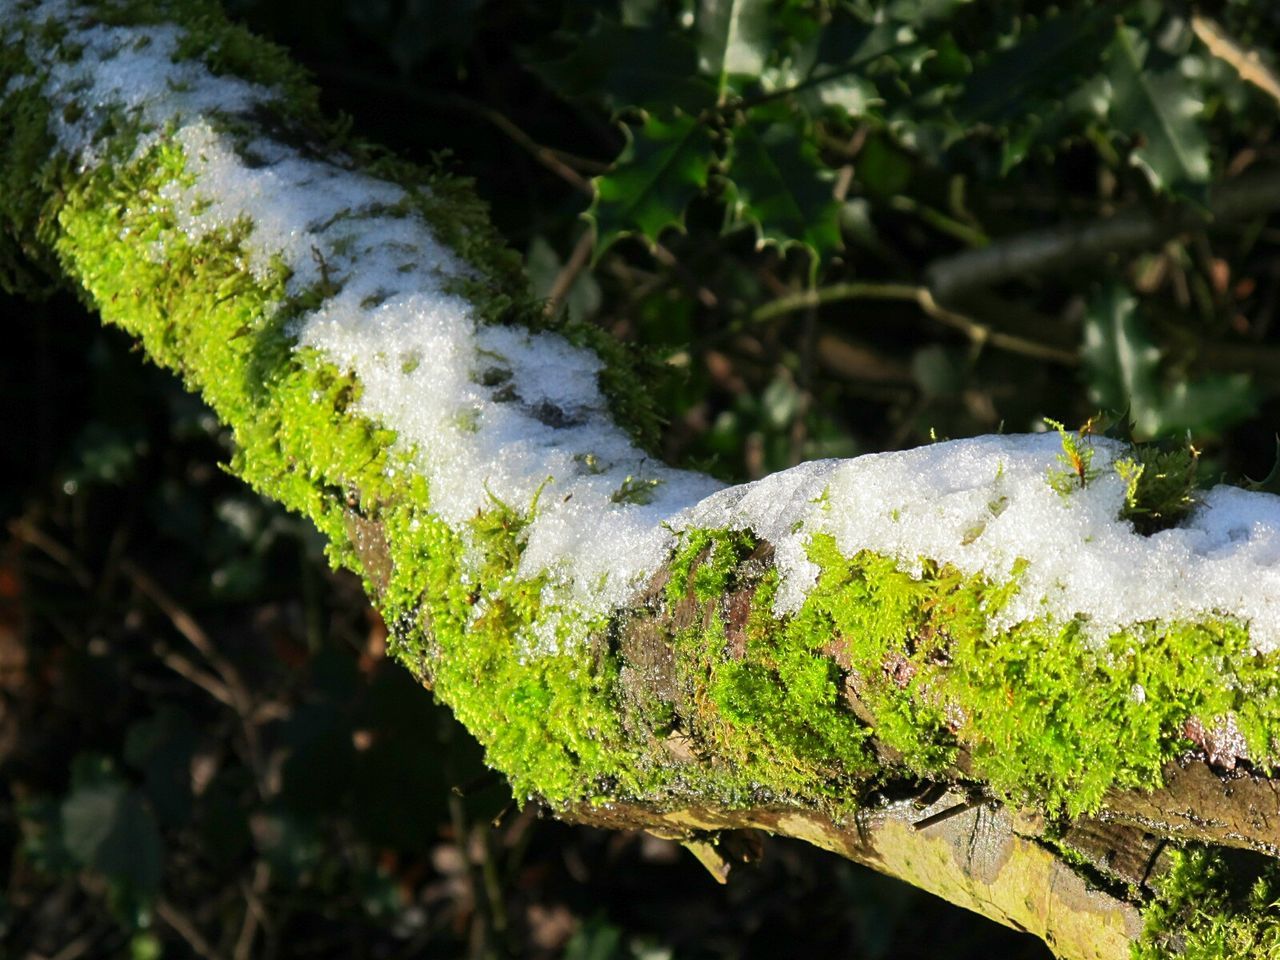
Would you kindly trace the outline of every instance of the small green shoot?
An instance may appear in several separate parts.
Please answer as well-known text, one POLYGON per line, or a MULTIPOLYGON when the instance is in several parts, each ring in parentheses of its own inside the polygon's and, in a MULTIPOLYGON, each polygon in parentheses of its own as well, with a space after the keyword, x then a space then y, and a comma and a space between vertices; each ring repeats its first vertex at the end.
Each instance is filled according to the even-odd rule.
POLYGON ((663 481, 657 478, 638 478, 628 475, 621 485, 610 497, 612 502, 642 505, 646 505, 652 502, 655 496, 655 490, 663 481))
POLYGON ((1057 458, 1064 468, 1050 469, 1048 479, 1051 487, 1065 497, 1077 489, 1083 489, 1097 476, 1098 471, 1092 464, 1094 452, 1092 445, 1086 438, 1093 432, 1094 418, 1087 421, 1076 434, 1068 431, 1061 422, 1046 417, 1044 423, 1058 431, 1063 449, 1057 458))
POLYGON ((1195 505, 1194 493, 1198 486, 1199 450, 1191 445, 1164 450, 1153 444, 1138 444, 1133 447, 1130 456, 1115 461, 1115 469, 1126 485, 1126 495, 1121 517, 1132 522, 1137 533, 1148 535, 1176 525, 1195 505))

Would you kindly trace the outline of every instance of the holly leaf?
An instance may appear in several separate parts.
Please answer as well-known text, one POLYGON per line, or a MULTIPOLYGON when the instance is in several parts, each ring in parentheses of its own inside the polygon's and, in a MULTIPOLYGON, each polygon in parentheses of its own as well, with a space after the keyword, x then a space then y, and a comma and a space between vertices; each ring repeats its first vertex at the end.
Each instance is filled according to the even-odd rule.
POLYGON ((769 48, 769 0, 701 0, 696 21, 697 26, 699 69, 713 80, 718 101, 723 102, 729 92, 736 92, 759 75, 765 64, 769 48))
POLYGON ((1246 374, 1175 379, 1166 385, 1160 371, 1161 353, 1141 319, 1135 296, 1120 284, 1108 284, 1090 303, 1085 316, 1083 348, 1081 352, 1090 400, 1103 409, 1118 411, 1127 409, 1136 435, 1146 438, 1190 432, 1196 435, 1214 434, 1252 415, 1256 407, 1256 390, 1246 374))
POLYGON ((1184 191, 1207 184, 1210 174, 1208 141, 1199 123, 1203 105, 1190 82, 1175 68, 1156 72, 1148 63, 1148 43, 1135 28, 1119 26, 1107 51, 1112 95, 1110 107, 1111 121, 1118 130, 1134 138, 1133 161, 1143 170, 1155 189, 1162 191, 1184 191))
POLYGON ((1213 376, 1176 382, 1166 390, 1161 407, 1161 432, 1172 434, 1188 431, 1197 436, 1215 434, 1254 415, 1257 409, 1257 391, 1247 373, 1213 376))
POLYGON ((629 143, 610 172, 594 179, 595 197, 586 215, 596 228, 595 259, 620 237, 638 234, 652 246, 664 229, 673 225, 682 230, 685 207, 705 188, 714 146, 709 131, 695 119, 682 113, 665 118, 650 115, 638 132, 628 128, 629 143))
POLYGON ((1084 342, 1081 353, 1090 401, 1103 409, 1119 411, 1129 407, 1134 424, 1142 434, 1153 435, 1158 425, 1158 371, 1160 352, 1151 340, 1149 332, 1138 316, 1136 297, 1121 284, 1107 284, 1089 303, 1084 321, 1084 342))
POLYGON ((750 224, 755 230, 760 244, 774 243, 783 249, 796 244, 804 245, 819 259, 840 247, 839 205, 833 196, 829 172, 821 162, 813 142, 799 133, 793 125, 752 119, 735 130, 727 167, 732 186, 733 212, 736 221, 750 224))
POLYGON ((529 67, 565 99, 598 98, 614 113, 626 107, 636 106, 649 110, 668 110, 673 106, 693 116, 715 103, 716 91, 711 82, 698 74, 698 51, 687 37, 655 28, 630 26, 601 18, 585 36, 576 38, 572 52, 559 60, 529 63, 529 67))
POLYGON ((963 122, 999 125, 1026 118, 1037 104, 1049 107, 1055 98, 1098 68, 1107 38, 1102 28, 1109 20, 1104 9, 1069 9, 1066 13, 1046 19, 1011 46, 994 53, 974 71, 955 107, 957 119, 963 122))
POLYGON ((115 912, 128 918, 134 917, 158 893, 161 877, 163 851, 160 833, 154 817, 140 794, 115 773, 104 759, 79 756, 75 765, 73 789, 61 806, 61 821, 65 848, 79 865, 94 870, 107 880, 115 912))

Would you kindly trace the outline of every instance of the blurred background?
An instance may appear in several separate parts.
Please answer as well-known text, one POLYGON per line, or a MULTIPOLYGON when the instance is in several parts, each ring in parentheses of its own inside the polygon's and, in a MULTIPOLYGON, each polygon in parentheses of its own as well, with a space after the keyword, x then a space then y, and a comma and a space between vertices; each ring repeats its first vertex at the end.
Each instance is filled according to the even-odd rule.
MULTIPOLYGON (((642 352, 663 426, 653 445, 666 459, 739 482, 809 459, 907 447, 942 438, 1043 429, 1046 416, 1078 427, 1100 410, 1127 411, 1136 437, 1197 447, 1204 483, 1269 477, 1280 419, 1280 230, 1275 59, 1280 13, 1272 4, 1040 3, 584 0, 235 0, 230 12, 291 51, 315 76, 327 111, 348 115, 355 133, 472 179, 551 312, 598 325, 642 352)), ((565 827, 531 804, 521 809, 447 712, 384 655, 385 629, 353 578, 328 570, 316 532, 223 473, 230 441, 203 405, 63 293, 39 303, 0 298, 10 340, 0 355, 0 521, 0 852, 7 875, 0 901, 0 955, 25 958, 558 957, 586 960, 802 956, 1047 958, 1042 945, 800 844, 767 841, 763 859, 719 888, 684 850, 653 838, 565 827)))

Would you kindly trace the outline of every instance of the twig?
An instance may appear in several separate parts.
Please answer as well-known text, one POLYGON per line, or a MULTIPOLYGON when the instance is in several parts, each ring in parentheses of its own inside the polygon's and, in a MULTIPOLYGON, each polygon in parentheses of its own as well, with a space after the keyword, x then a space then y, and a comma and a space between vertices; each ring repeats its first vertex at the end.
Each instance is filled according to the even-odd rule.
POLYGON ((936 299, 947 303, 964 291, 993 285, 1012 278, 1041 274, 1092 260, 1112 252, 1160 246, 1172 235, 1190 229, 1223 224, 1280 208, 1280 171, 1274 168, 1250 173, 1214 188, 1206 210, 1184 204, 1162 216, 1145 209, 1128 209, 1108 219, 1032 231, 998 240, 983 248, 970 250, 937 260, 926 270, 927 285, 936 299))
POLYGON ((659 263, 675 272, 706 308, 713 309, 718 305, 718 299, 714 292, 700 283, 688 268, 667 248, 660 243, 654 242, 652 250, 653 256, 659 263))
POLYGON ((266 927, 266 915, 262 905, 261 898, 267 888, 270 878, 270 864, 260 860, 255 867, 252 886, 243 886, 246 904, 245 917, 233 951, 233 960, 250 960, 256 935, 260 926, 266 927))
POLYGON ((907 284, 850 282, 836 284, 780 298, 763 305, 754 311, 751 318, 753 322, 764 322, 792 312, 834 302, 861 299, 914 302, 929 316, 962 332, 980 346, 990 345, 995 348, 1069 366, 1078 364, 1078 356, 1074 352, 1047 345, 1027 338, 994 330, 985 324, 938 304, 929 288, 907 284))
POLYGON ((15 539, 38 549, 67 570, 79 586, 88 591, 92 586, 93 578, 86 566, 67 548, 24 519, 14 518, 8 525, 9 532, 15 539))
POLYGON ((538 143, 502 113, 494 109, 481 104, 475 104, 476 111, 529 153, 542 166, 559 177, 571 186, 587 195, 593 195, 594 191, 589 181, 561 159, 557 152, 538 143))
POLYGON ((167 616, 174 627, 205 659, 214 669, 220 678, 226 699, 214 692, 219 684, 202 671, 191 666, 191 675, 183 672, 188 666, 180 655, 170 654, 165 658, 166 665, 197 683, 231 708, 239 720, 244 733, 249 765, 254 772, 259 792, 264 798, 270 794, 260 736, 255 720, 257 714, 252 693, 234 665, 218 651, 212 640, 196 620, 153 579, 129 558, 120 560, 120 570, 136 588, 167 616))
POLYGON ((87 936, 80 936, 73 940, 49 957, 49 960, 75 960, 89 952, 94 945, 94 941, 87 936))
POLYGON ((174 627, 209 663, 220 675, 227 688, 247 703, 248 697, 247 690, 235 666, 220 654, 212 640, 191 614, 171 597, 152 577, 126 557, 120 561, 120 570, 140 592, 164 613, 174 627))
POLYGON ((211 674, 202 670, 181 654, 167 650, 158 643, 154 650, 164 664, 176 673, 207 692, 215 699, 233 710, 237 707, 236 699, 224 684, 211 674))
POLYGON ((1236 70, 1242 79, 1256 86, 1280 103, 1280 77, 1266 65, 1257 51, 1242 46, 1215 21, 1197 13, 1190 18, 1193 32, 1206 46, 1211 54, 1227 63, 1236 70))
POLYGON ((155 914, 168 925, 186 941, 193 951, 206 960, 223 960, 189 919, 165 899, 158 899, 155 904, 155 914))
POLYGON ((589 262, 595 243, 595 229, 589 226, 579 238, 568 260, 556 277, 548 294, 543 313, 549 317, 555 316, 559 311, 579 275, 589 262))

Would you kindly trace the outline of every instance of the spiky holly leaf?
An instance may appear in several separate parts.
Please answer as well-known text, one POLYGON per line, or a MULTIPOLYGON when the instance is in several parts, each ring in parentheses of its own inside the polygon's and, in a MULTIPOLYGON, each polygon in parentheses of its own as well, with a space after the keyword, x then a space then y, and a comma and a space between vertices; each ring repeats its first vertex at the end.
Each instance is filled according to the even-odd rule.
POLYGON ((698 42, 699 69, 713 80, 718 98, 722 103, 731 92, 738 92, 756 78, 764 67, 769 49, 769 0, 701 0, 696 19, 698 42))
POLYGON ((796 244, 804 245, 819 259, 842 246, 838 222, 839 205, 833 196, 830 171, 822 164, 812 140, 802 135, 794 125, 752 118, 734 131, 727 169, 731 181, 732 211, 735 222, 746 222, 755 229, 760 243, 775 243, 783 249, 796 244))
POLYGON ((597 259, 615 240, 628 235, 640 235, 652 245, 667 226, 683 227, 684 211, 690 201, 705 188, 714 147, 711 135, 705 126, 692 117, 678 113, 666 118, 650 115, 639 130, 628 130, 629 143, 610 172, 593 180, 595 197, 586 215, 596 226, 595 255, 597 259))
POLYGON ((568 55, 558 60, 529 63, 530 68, 560 94, 568 99, 593 98, 600 100, 612 112, 631 106, 658 111, 674 107, 692 115, 714 104, 717 92, 711 81, 698 75, 698 52, 690 38, 657 28, 630 26, 601 18, 576 44, 568 55))
POLYGON ((1132 27, 1118 26, 1107 52, 1112 93, 1110 116, 1116 128, 1134 138, 1133 160, 1143 171, 1156 189, 1161 191, 1196 192, 1209 181, 1210 166, 1208 141, 1199 121, 1204 108, 1192 83, 1173 66, 1158 72, 1148 61, 1149 43, 1132 27))
POLYGON ((1002 125, 1051 108, 1059 96, 1093 73, 1099 65, 1108 37, 1104 27, 1108 21, 1107 11, 1098 9, 1068 9, 1065 13, 1045 19, 1022 35, 1012 45, 994 52, 979 64, 956 105, 956 117, 963 122, 1002 125))
POLYGON ((1242 374, 1166 381, 1160 371, 1161 353, 1141 319, 1135 295, 1119 284, 1109 284, 1091 301, 1085 319, 1085 338, 1081 353, 1091 401, 1113 411, 1128 409, 1135 433, 1142 438, 1176 435, 1188 431, 1198 435, 1213 434, 1253 414, 1256 404, 1256 391, 1248 377, 1242 374))

